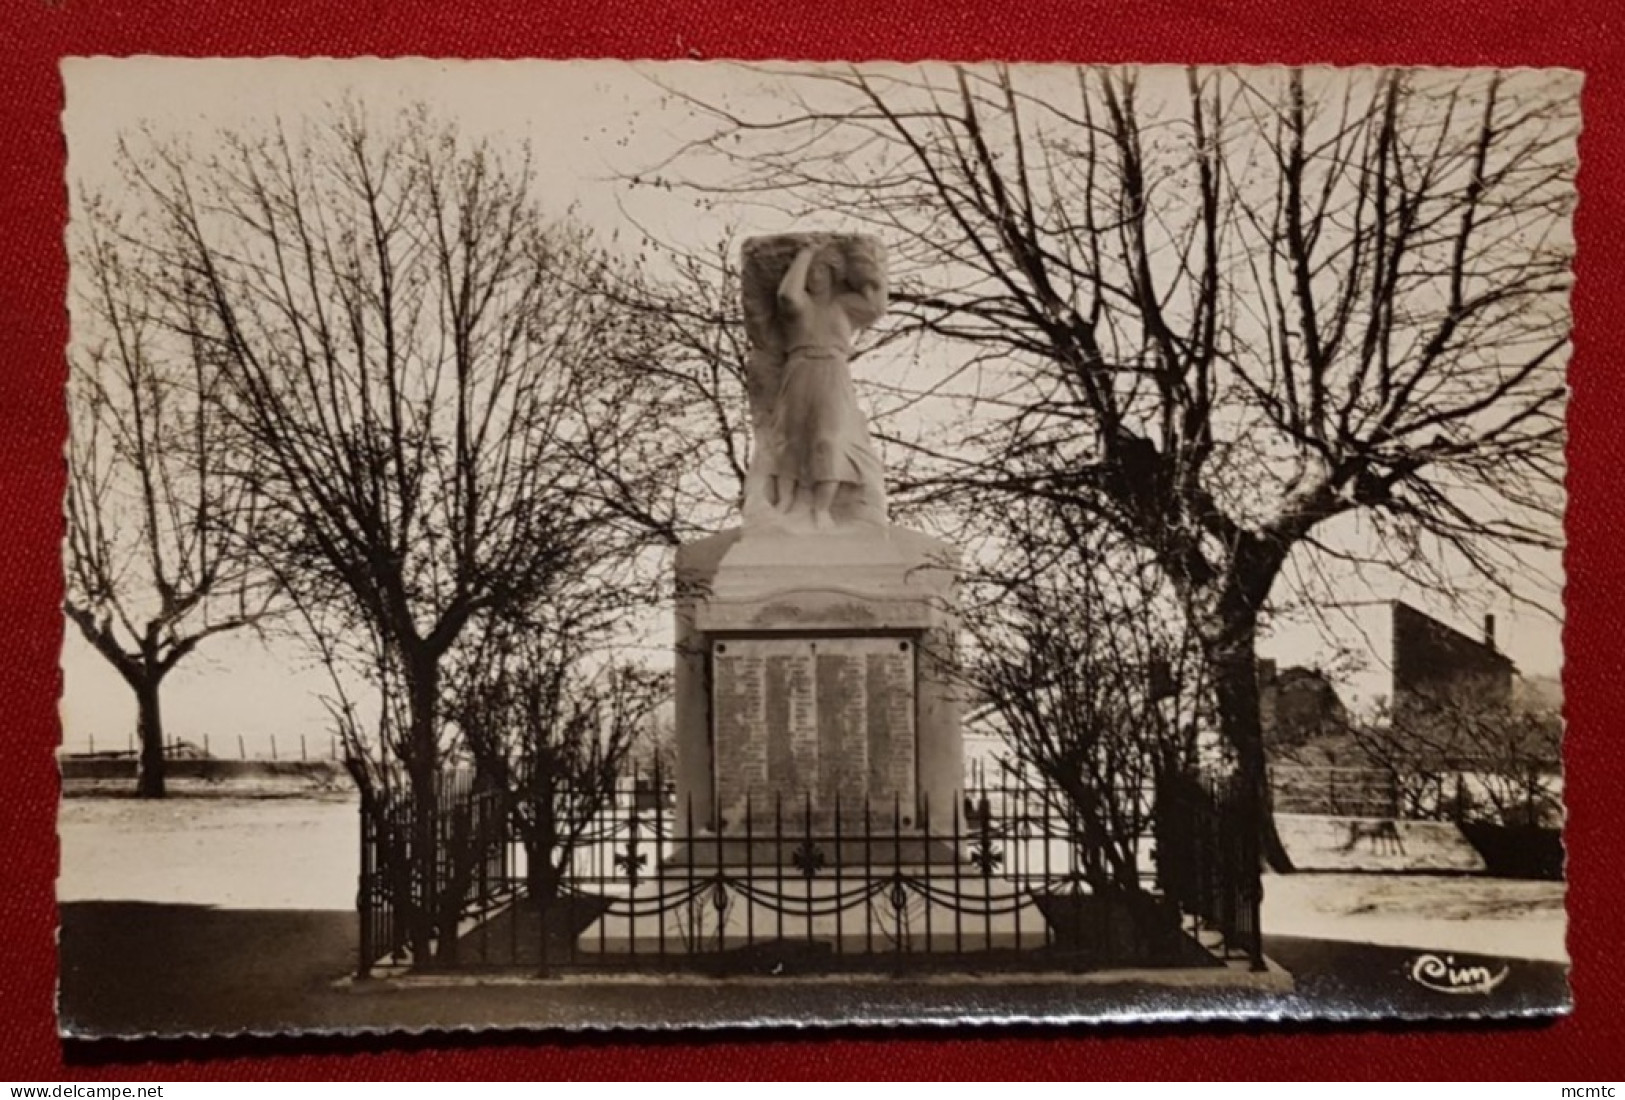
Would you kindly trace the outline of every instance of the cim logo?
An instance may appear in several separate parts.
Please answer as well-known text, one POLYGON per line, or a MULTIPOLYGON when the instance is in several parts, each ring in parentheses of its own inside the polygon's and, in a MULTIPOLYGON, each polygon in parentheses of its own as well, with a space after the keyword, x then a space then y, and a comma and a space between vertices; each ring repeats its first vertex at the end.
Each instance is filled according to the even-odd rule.
POLYGON ((1412 981, 1428 989, 1447 994, 1474 994, 1487 995, 1505 981, 1511 969, 1505 965, 1495 972, 1485 965, 1457 965, 1453 956, 1447 955, 1443 957, 1430 953, 1419 956, 1411 963, 1408 973, 1412 981))

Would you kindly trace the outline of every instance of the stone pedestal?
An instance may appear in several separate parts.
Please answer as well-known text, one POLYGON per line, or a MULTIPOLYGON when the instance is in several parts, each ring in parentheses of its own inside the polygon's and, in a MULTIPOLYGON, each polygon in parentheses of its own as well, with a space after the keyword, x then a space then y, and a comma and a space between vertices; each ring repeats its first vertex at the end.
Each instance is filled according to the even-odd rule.
POLYGON ((875 832, 921 829, 928 809, 934 830, 950 825, 961 778, 962 744, 951 669, 954 661, 956 552, 945 543, 896 526, 853 525, 818 534, 752 528, 730 531, 686 545, 678 551, 676 718, 679 829, 692 819, 694 835, 762 836, 782 822, 786 832, 826 831, 840 818, 843 832, 867 824, 875 832))

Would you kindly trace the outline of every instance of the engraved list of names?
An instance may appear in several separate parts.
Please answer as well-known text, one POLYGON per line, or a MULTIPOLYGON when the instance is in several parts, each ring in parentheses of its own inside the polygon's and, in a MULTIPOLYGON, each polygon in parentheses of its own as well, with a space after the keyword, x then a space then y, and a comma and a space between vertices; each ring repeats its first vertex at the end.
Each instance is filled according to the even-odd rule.
POLYGON ((819 816, 832 812, 838 797, 845 820, 860 812, 866 798, 877 825, 890 822, 896 805, 907 819, 913 817, 915 750, 915 655, 912 641, 895 637, 729 639, 712 645, 713 723, 718 802, 726 829, 741 825, 748 795, 751 816, 759 823, 773 820, 776 795, 786 819, 803 814, 808 807, 819 816))

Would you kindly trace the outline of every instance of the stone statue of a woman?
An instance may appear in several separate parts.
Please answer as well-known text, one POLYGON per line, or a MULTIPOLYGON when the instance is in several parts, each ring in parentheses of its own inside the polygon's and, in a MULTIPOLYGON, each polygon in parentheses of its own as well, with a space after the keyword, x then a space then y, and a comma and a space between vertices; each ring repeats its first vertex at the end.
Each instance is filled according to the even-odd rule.
POLYGON ((758 342, 758 355, 767 350, 775 368, 757 382, 761 407, 757 416, 757 487, 777 524, 825 531, 847 522, 886 523, 882 470, 870 440, 866 419, 858 404, 849 367, 854 336, 885 313, 886 291, 878 244, 867 238, 791 237, 797 248, 775 289, 771 338, 758 342))

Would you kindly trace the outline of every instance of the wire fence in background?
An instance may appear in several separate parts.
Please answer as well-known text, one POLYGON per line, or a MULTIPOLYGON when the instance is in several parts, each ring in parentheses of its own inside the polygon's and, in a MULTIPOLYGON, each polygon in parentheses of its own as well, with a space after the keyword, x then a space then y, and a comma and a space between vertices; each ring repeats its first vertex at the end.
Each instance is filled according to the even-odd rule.
MULTIPOLYGON (((329 761, 343 763, 342 745, 336 736, 327 734, 300 734, 247 738, 241 735, 217 736, 205 733, 198 738, 167 737, 164 744, 164 757, 171 760, 199 759, 293 761, 329 761)), ((121 738, 91 735, 65 738, 58 753, 67 758, 107 759, 136 758, 139 754, 139 743, 132 732, 121 738)))

